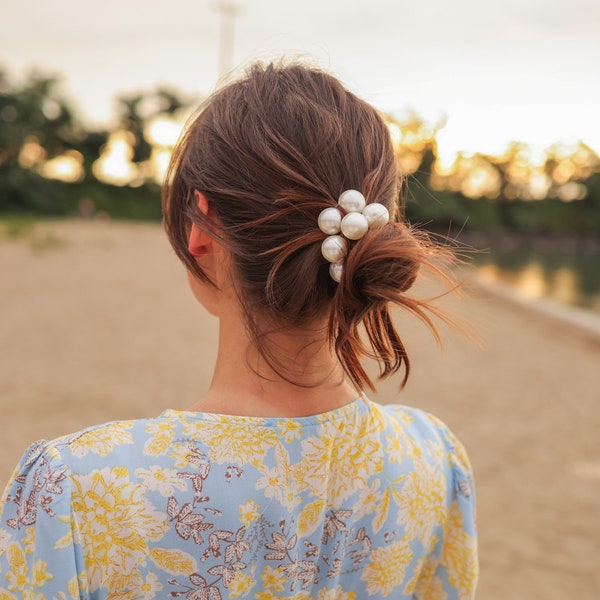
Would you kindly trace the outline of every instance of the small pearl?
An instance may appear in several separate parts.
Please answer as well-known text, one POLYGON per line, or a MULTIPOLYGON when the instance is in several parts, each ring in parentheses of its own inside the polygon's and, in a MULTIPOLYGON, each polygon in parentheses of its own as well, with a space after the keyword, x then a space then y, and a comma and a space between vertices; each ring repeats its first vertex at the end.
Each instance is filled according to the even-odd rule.
POLYGON ((331 263, 329 267, 329 272, 332 279, 339 283, 340 282, 343 270, 343 265, 340 263, 331 263))
POLYGON ((373 203, 365 206, 362 213, 366 218, 368 222, 369 229, 378 229, 389 223, 389 213, 387 208, 382 203, 373 203))
POLYGON ((347 238, 353 240, 357 240, 363 237, 367 231, 369 226, 366 217, 360 213, 354 212, 350 212, 342 219, 341 226, 342 234, 347 238))
POLYGON ((338 200, 338 204, 347 212, 361 212, 365 206, 366 202, 364 197, 359 191, 355 190, 347 190, 341 194, 338 200))
POLYGON ((323 233, 330 235, 338 234, 340 231, 340 226, 342 217, 338 208, 334 207, 330 207, 322 210, 318 218, 318 226, 323 233))
POLYGON ((321 248, 322 255, 328 262, 335 263, 339 262, 344 258, 347 253, 347 241, 341 235, 330 235, 323 242, 321 248))

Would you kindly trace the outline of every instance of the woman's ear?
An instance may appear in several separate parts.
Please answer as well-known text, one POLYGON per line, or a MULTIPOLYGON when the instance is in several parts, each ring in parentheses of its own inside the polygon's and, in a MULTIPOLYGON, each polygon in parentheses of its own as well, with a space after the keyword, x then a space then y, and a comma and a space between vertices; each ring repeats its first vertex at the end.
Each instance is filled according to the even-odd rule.
MULTIPOLYGON (((207 254, 212 241, 212 238, 194 224, 192 222, 192 225, 188 242, 188 250, 193 257, 200 257, 207 254)), ((206 216, 208 216, 209 210, 209 202, 207 197, 195 189, 194 194, 199 210, 206 216)))

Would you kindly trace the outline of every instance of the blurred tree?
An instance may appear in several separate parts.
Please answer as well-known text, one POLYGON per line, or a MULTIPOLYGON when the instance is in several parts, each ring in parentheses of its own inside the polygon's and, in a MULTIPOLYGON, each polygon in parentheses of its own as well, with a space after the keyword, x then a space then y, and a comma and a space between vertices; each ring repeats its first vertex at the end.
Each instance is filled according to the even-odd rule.
POLYGON ((25 82, 20 87, 11 84, 5 71, 0 68, 0 209, 4 211, 11 210, 34 210, 39 206, 51 212, 60 211, 61 195, 59 183, 42 178, 35 170, 36 166, 47 160, 60 155, 70 148, 76 148, 86 134, 83 128, 75 117, 73 109, 61 94, 57 77, 44 75, 36 71, 31 72, 25 82))
POLYGON ((133 135, 133 145, 134 151, 133 162, 140 162, 149 158, 151 154, 151 146, 144 138, 143 134, 146 118, 142 113, 140 109, 145 97, 143 93, 134 93, 136 94, 121 95, 117 97, 117 111, 119 118, 121 128, 129 132, 133 135))
POLYGON ((131 133, 134 139, 133 147, 134 151, 133 162, 140 162, 150 159, 152 148, 144 136, 144 131, 147 123, 157 116, 163 114, 171 115, 184 108, 189 107, 193 100, 183 98, 178 92, 163 86, 158 86, 152 90, 122 94, 116 97, 117 107, 117 115, 122 129, 131 133))
POLYGON ((85 134, 79 122, 75 119, 73 110, 58 90, 58 77, 43 75, 36 71, 32 72, 22 87, 16 88, 10 85, 6 72, 0 69, 0 121, 3 125, 0 129, 0 146, 2 150, 2 164, 17 164, 19 152, 26 140, 34 137, 50 158, 58 155, 68 148, 72 148, 85 134))
MULTIPOLYGON (((159 188, 152 181, 145 183, 143 179, 136 185, 144 186, 129 194, 133 202, 128 202, 123 193, 111 192, 112 186, 98 182, 93 175, 92 166, 106 146, 110 132, 101 130, 87 131, 77 117, 74 109, 61 92, 59 77, 32 71, 18 84, 10 80, 6 71, 0 67, 0 213, 31 213, 49 215, 61 215, 75 213, 81 197, 91 198, 99 210, 123 217, 160 218, 159 188), (48 166, 55 157, 75 159, 83 176, 72 179, 76 184, 49 178, 48 166), (149 200, 142 205, 140 200, 146 196, 149 200)), ((150 156, 152 149, 143 135, 146 124, 157 115, 164 114, 172 115, 192 102, 166 87, 159 87, 150 92, 123 95, 117 100, 118 115, 122 128, 132 133, 135 141, 135 160, 142 162, 150 156)))
MULTIPOLYGON (((160 219, 159 187, 155 181, 158 166, 166 164, 184 112, 198 101, 164 86, 145 91, 126 93, 116 97, 116 108, 120 131, 114 132, 85 130, 72 106, 61 93, 59 78, 33 71, 18 85, 10 81, 6 72, 0 66, 0 213, 23 212, 57 215, 74 214, 81 199, 91 200, 100 211, 123 218, 160 219), (127 155, 133 154, 135 177, 118 189, 110 179, 97 180, 91 166, 103 158, 119 159, 111 154, 109 136, 125 133, 127 155), (75 161, 80 174, 71 180, 57 181, 49 168, 53 160, 75 161)), ((409 220, 444 233, 464 229, 488 231, 500 230, 549 233, 600 233, 600 158, 585 144, 557 144, 540 153, 521 143, 511 143, 501 157, 478 154, 459 154, 451 165, 441 163, 436 138, 444 123, 430 124, 409 110, 401 118, 387 117, 394 149, 406 184, 402 191, 409 220)))

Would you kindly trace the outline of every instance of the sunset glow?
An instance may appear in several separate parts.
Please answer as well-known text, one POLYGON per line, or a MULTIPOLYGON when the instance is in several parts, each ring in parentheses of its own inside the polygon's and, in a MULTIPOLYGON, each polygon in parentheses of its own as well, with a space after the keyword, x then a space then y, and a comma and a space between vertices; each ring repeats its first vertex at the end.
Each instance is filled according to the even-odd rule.
POLYGON ((92 170, 95 177, 101 181, 115 185, 122 186, 130 184, 138 177, 138 168, 132 161, 134 153, 133 146, 134 141, 130 133, 123 131, 118 131, 111 134, 106 145, 101 153, 100 157, 93 163, 92 170))
POLYGON ((46 178, 59 180, 68 183, 75 183, 83 180, 85 174, 83 166, 83 156, 78 152, 74 150, 68 150, 63 154, 45 162, 39 168, 40 174, 46 178))
POLYGON ((144 137, 153 147, 171 148, 175 145, 183 129, 184 123, 183 119, 178 120, 162 115, 153 118, 144 131, 144 137))
POLYGON ((161 184, 164 180, 170 159, 172 151, 184 128, 185 118, 182 116, 176 116, 158 115, 151 120, 144 130, 144 137, 153 147, 151 155, 149 168, 151 172, 151 177, 156 183, 161 184))

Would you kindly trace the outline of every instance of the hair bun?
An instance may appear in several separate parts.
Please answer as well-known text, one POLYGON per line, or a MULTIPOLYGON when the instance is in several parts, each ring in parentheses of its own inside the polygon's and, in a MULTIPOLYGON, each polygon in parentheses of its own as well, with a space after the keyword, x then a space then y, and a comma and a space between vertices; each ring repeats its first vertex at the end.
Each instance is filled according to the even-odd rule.
POLYGON ((381 366, 381 377, 387 377, 404 367, 403 386, 407 381, 410 365, 405 347, 393 324, 389 305, 394 304, 410 311, 426 322, 437 336, 437 330, 425 311, 430 308, 426 302, 405 294, 413 285, 421 268, 429 264, 433 255, 446 252, 443 248, 433 245, 425 234, 418 233, 401 223, 392 223, 386 227, 372 231, 353 247, 346 257, 343 276, 335 296, 329 324, 338 356, 355 385, 362 387, 366 383, 373 391, 374 387, 359 359, 366 355, 376 359, 381 366), (359 336, 359 325, 364 327, 371 349, 367 350, 359 336))

